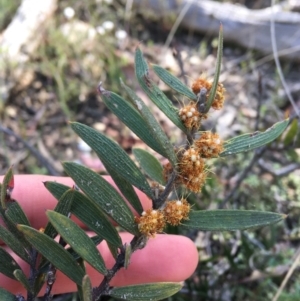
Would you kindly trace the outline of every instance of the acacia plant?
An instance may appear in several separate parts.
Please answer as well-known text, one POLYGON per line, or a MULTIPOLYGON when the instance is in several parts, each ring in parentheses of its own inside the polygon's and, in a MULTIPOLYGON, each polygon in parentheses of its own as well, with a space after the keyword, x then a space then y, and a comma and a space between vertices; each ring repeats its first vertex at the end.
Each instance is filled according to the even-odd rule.
POLYGON ((17 201, 11 199, 10 195, 13 188, 13 174, 11 168, 7 173, 1 186, 1 202, 0 213, 5 226, 0 226, 0 237, 12 251, 30 265, 30 275, 25 275, 17 263, 4 249, 0 247, 0 272, 22 283, 28 292, 26 296, 16 296, 0 287, 0 300, 23 300, 32 301, 39 293, 43 284, 47 283, 44 300, 51 300, 51 289, 55 282, 55 273, 57 269, 66 275, 77 284, 80 299, 85 301, 100 300, 103 295, 129 300, 159 300, 172 295, 181 289, 181 285, 177 283, 152 283, 123 287, 110 287, 110 281, 120 269, 128 267, 132 253, 139 249, 146 248, 148 239, 155 239, 155 235, 162 232, 167 224, 207 231, 233 231, 268 225, 281 221, 285 217, 278 213, 243 210, 193 210, 184 195, 178 195, 178 199, 170 199, 171 192, 180 187, 185 187, 179 191, 200 193, 207 176, 206 160, 252 150, 267 144, 277 138, 288 126, 289 120, 278 122, 264 132, 256 132, 235 137, 227 141, 222 141, 218 134, 210 131, 201 132, 201 121, 209 117, 209 111, 222 109, 224 101, 224 86, 218 82, 222 55, 222 29, 220 29, 216 69, 213 81, 209 81, 203 77, 195 80, 191 89, 167 71, 156 65, 151 65, 157 76, 174 90, 184 96, 187 101, 185 106, 178 110, 148 75, 148 66, 140 49, 135 50, 135 70, 137 79, 141 87, 151 100, 186 136, 186 143, 180 147, 172 145, 168 137, 143 101, 127 86, 121 81, 122 88, 128 93, 128 100, 113 92, 105 90, 100 83, 98 88, 102 99, 109 109, 144 142, 153 150, 167 159, 168 163, 162 166, 155 156, 144 150, 136 148, 133 152, 143 172, 117 143, 92 128, 76 122, 71 123, 72 128, 96 153, 119 189, 122 195, 99 174, 81 165, 71 162, 62 163, 65 171, 77 184, 73 188, 54 182, 46 182, 45 186, 58 200, 56 209, 46 211, 49 221, 45 229, 33 229, 17 201), (102 240, 106 241, 115 259, 115 265, 108 270, 104 261, 96 247, 102 240), (88 263, 105 277, 96 287, 92 287, 89 277, 85 271, 84 261, 88 263), (134 187, 144 192, 152 201, 152 208, 144 211, 135 191, 134 187), (130 243, 123 245, 118 232, 112 224, 112 219, 119 227, 135 235, 130 243), (76 216, 91 230, 95 232, 95 236, 90 238, 79 226, 70 219, 71 214, 76 216), (139 215, 135 218, 124 196, 139 215), (53 239, 60 234, 59 243, 53 239))

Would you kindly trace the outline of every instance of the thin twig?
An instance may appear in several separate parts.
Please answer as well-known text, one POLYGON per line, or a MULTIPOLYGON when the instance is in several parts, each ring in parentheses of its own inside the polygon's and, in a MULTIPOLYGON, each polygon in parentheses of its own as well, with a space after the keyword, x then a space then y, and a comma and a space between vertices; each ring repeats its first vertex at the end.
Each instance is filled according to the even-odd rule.
POLYGON ((58 176, 61 174, 60 173, 56 171, 56 170, 46 158, 33 146, 29 143, 23 139, 21 137, 11 130, 7 128, 0 125, 0 131, 8 135, 15 137, 17 141, 21 142, 37 159, 40 163, 43 166, 47 169, 50 175, 58 176))
POLYGON ((272 0, 271 5, 272 11, 270 23, 271 39, 273 55, 274 55, 274 59, 279 76, 287 96, 296 114, 300 117, 300 113, 296 104, 291 94, 284 77, 281 66, 279 61, 276 40, 275 29, 274 14, 275 14, 274 10, 275 0, 272 0))
POLYGON ((130 26, 129 22, 130 22, 132 10, 133 0, 127 0, 126 3, 124 16, 125 22, 125 26, 126 32, 129 32, 130 26))
POLYGON ((300 262, 300 248, 299 248, 296 253, 295 259, 289 270, 281 284, 276 294, 272 300, 273 301, 277 301, 282 292, 286 285, 288 281, 299 264, 300 262))
POLYGON ((261 114, 262 96, 262 75, 260 71, 258 74, 258 81, 257 86, 258 90, 257 107, 257 113, 255 125, 255 131, 258 131, 259 129, 260 118, 261 114))
POLYGON ((165 48, 167 48, 169 47, 172 40, 178 28, 184 17, 188 11, 191 5, 193 4, 194 0, 187 2, 183 8, 181 9, 180 13, 177 18, 174 24, 173 25, 164 45, 165 48))
POLYGON ((278 177, 282 177, 287 175, 294 171, 295 170, 300 169, 300 163, 293 163, 276 170, 275 170, 270 166, 262 159, 259 159, 258 162, 258 166, 264 171, 269 173, 274 176, 278 177))
POLYGON ((181 77, 186 85, 187 85, 187 77, 185 75, 184 66, 182 58, 181 53, 178 48, 174 46, 173 49, 172 53, 173 53, 174 58, 177 60, 179 68, 180 68, 180 73, 179 77, 181 77))
POLYGON ((154 200, 153 201, 153 209, 157 209, 161 207, 162 205, 166 200, 170 193, 174 187, 174 182, 176 178, 177 174, 176 171, 173 171, 169 179, 167 184, 166 185, 164 190, 161 194, 158 199, 154 200))
POLYGON ((219 206, 220 209, 225 207, 228 202, 237 192, 241 184, 256 163, 261 157, 266 150, 267 149, 267 145, 263 147, 256 150, 252 159, 246 168, 243 170, 235 184, 235 185, 230 192, 222 202, 219 206))
MULTIPOLYGON (((283 49, 277 52, 278 57, 284 56, 290 54, 297 52, 300 50, 300 45, 299 45, 292 47, 283 49)), ((273 60, 274 58, 273 52, 272 54, 267 55, 260 59, 255 62, 255 67, 258 67, 267 63, 273 60)))

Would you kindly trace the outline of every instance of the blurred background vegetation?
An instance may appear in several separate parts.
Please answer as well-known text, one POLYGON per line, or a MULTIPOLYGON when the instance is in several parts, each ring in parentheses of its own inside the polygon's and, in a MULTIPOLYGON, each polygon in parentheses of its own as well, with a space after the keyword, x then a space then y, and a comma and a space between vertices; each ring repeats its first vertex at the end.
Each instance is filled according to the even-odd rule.
MULTIPOLYGON (((92 126, 113 138, 129 153, 133 146, 143 147, 141 142, 112 115, 97 96, 97 85, 101 81, 106 89, 123 95, 119 82, 120 77, 145 99, 134 78, 133 59, 136 46, 140 45, 149 62, 161 65, 189 84, 202 74, 213 76, 216 54, 216 37, 184 29, 179 26, 168 49, 163 46, 177 17, 160 20, 150 13, 141 14, 133 8, 126 10, 127 2, 108 0, 59 0, 58 6, 43 35, 42 41, 23 69, 24 76, 10 91, 9 96, 5 101, 0 99, 0 171, 2 175, 12 164, 16 173, 62 174, 61 161, 76 160, 100 172, 105 173, 102 165, 88 147, 73 133, 68 125, 68 120, 76 120, 92 126), (181 59, 173 54, 181 53, 181 59)), ((177 228, 169 228, 167 232, 184 234, 194 240, 199 252, 199 265, 193 276, 187 280, 182 291, 167 300, 218 300, 222 301, 241 300, 272 300, 295 260, 299 260, 300 224, 300 186, 298 122, 296 118, 285 134, 273 144, 261 150, 214 161, 209 166, 209 180, 200 195, 189 194, 189 199, 197 209, 231 208, 265 210, 288 214, 285 222, 258 230, 228 233, 184 232, 177 228)), ((284 92, 273 60, 264 60, 265 55, 251 49, 245 49, 224 41, 224 58, 221 79, 227 91, 226 103, 223 111, 212 113, 207 122, 203 124, 203 129, 216 129, 224 139, 243 133, 264 130, 291 112, 290 104, 284 92)), ((300 300, 300 278, 299 264, 285 286, 279 300, 300 300)), ((4 31, 12 19, 21 1, 0 0, 0 30, 4 31)), ((291 86, 299 85, 299 61, 283 60, 282 64, 285 78, 291 86)), ((181 145, 183 140, 180 132, 153 108, 157 117, 175 145, 181 145)), ((184 100, 159 82, 164 92, 180 107, 184 100)), ((54 300, 76 300, 76 294, 55 296, 54 300)), ((255 1, 257 9, 269 6, 269 1, 255 1)), ((293 91, 294 98, 300 100, 299 88, 293 91)), ((251 1, 231 1, 246 5, 251 5, 251 1)))

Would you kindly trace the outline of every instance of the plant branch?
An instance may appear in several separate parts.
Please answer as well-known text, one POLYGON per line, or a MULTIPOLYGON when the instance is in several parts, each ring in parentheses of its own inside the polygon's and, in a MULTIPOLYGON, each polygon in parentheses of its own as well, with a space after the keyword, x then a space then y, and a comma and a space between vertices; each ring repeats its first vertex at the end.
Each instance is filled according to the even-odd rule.
POLYGON ((282 177, 287 175, 295 170, 300 168, 300 163, 292 163, 279 169, 275 170, 266 162, 262 159, 262 158, 258 160, 258 166, 265 172, 267 172, 274 176, 278 177, 282 177))
POLYGON ((169 178, 168 182, 166 185, 164 190, 159 197, 155 200, 153 200, 153 209, 157 209, 161 207, 166 200, 169 195, 171 192, 174 186, 174 182, 176 178, 177 174, 178 173, 174 170, 169 178))
MULTIPOLYGON (((31 287, 33 288, 36 278, 38 272, 36 268, 36 264, 38 256, 38 253, 36 249, 32 248, 31 247, 30 254, 31 262, 30 267, 30 271, 28 280, 31 287)), ((32 292, 28 291, 27 296, 27 300, 29 301, 33 301, 35 298, 34 294, 32 292)))
POLYGON ((43 298, 44 301, 51 301, 52 299, 51 291, 56 279, 56 271, 57 271, 55 267, 51 264, 50 263, 50 267, 46 277, 47 277, 47 282, 46 280, 47 285, 46 287, 46 291, 43 298))
MULTIPOLYGON (((120 269, 124 267, 126 251, 124 246, 120 249, 121 251, 118 255, 115 263, 113 267, 109 270, 107 274, 102 281, 99 286, 93 289, 92 298, 93 301, 98 301, 102 295, 108 294, 110 288, 109 283, 115 275, 120 269)), ((134 236, 130 243, 132 249, 132 253, 139 249, 141 249, 145 247, 148 239, 146 236, 142 235, 138 236, 134 236)))
POLYGON ((180 68, 180 72, 181 72, 179 76, 180 78, 181 76, 183 80, 186 85, 188 84, 187 81, 187 77, 185 76, 184 67, 184 66, 181 54, 179 50, 180 49, 176 49, 178 48, 174 46, 173 49, 172 53, 174 58, 177 60, 179 68, 180 68))

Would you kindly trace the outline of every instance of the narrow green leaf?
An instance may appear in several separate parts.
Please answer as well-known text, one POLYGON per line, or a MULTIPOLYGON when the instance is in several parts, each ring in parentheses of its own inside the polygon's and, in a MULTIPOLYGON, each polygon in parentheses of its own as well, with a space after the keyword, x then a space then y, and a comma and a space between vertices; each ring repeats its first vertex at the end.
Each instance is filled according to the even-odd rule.
MULTIPOLYGON (((79 298, 80 301, 83 301, 83 290, 82 285, 78 285, 77 283, 76 287, 77 285, 77 294, 79 298)), ((80 257, 77 261, 79 265, 83 270, 86 277, 86 270, 85 261, 81 258, 80 257)))
POLYGON ((167 158, 169 159, 173 166, 175 166, 177 161, 176 158, 173 145, 171 144, 169 139, 158 123, 149 109, 142 100, 137 96, 135 92, 123 83, 122 84, 122 85, 128 94, 132 99, 137 109, 140 113, 144 119, 148 127, 148 131, 155 137, 156 137, 156 140, 160 147, 163 151, 163 155, 167 158))
POLYGON ((65 185, 57 182, 51 181, 48 181, 44 182, 44 185, 51 194, 55 197, 57 201, 59 201, 63 194, 70 189, 72 188, 70 187, 65 185))
POLYGON ((18 225, 18 229, 23 232, 27 240, 33 245, 36 250, 40 253, 48 260, 58 269, 73 281, 81 286, 84 274, 83 270, 79 267, 77 263, 74 259, 63 247, 48 236, 34 229, 27 226, 22 225, 18 225))
POLYGON ((72 128, 95 152, 105 166, 109 166, 122 176, 124 178, 131 182, 130 183, 138 188, 146 194, 152 199, 152 191, 145 177, 123 149, 115 142, 104 135, 89 127, 85 125, 75 122, 70 124, 72 128))
POLYGON ((112 245, 112 244, 108 242, 107 244, 110 251, 114 259, 116 260, 119 253, 118 252, 118 248, 114 245, 112 245))
POLYGON ((264 132, 257 132, 245 134, 235 137, 229 140, 224 143, 224 151, 219 155, 222 157, 242 152, 246 152, 262 146, 268 144, 274 140, 287 128, 289 121, 288 119, 284 120, 285 121, 278 122, 264 132))
MULTIPOLYGON (((99 235, 99 236, 117 247, 121 247, 122 243, 121 239, 118 232, 115 228, 103 213, 99 207, 86 196, 78 191, 73 190, 73 200, 71 208, 71 212, 85 224, 89 228, 99 235)), ((62 194, 69 190, 69 187, 55 182, 45 182, 45 186, 57 199, 61 198, 62 194)))
POLYGON ((107 171, 110 175, 122 194, 126 199, 139 214, 143 213, 143 208, 138 196, 130 182, 126 180, 126 179, 122 177, 114 170, 109 167, 108 166, 107 171))
POLYGON ((15 277, 23 286, 27 291, 32 292, 32 289, 27 279, 27 278, 21 269, 16 269, 13 273, 15 277))
POLYGON ((143 300, 147 301, 151 300, 152 301, 161 300, 170 297, 176 293, 182 288, 182 284, 178 283, 164 282, 159 283, 153 283, 137 285, 133 285, 124 287, 116 287, 111 289, 109 293, 110 297, 120 298, 124 300, 137 301, 143 301, 143 300))
POLYGON ((153 64, 152 63, 152 67, 157 76, 166 84, 171 88, 181 94, 187 97, 192 100, 196 101, 197 100, 197 96, 193 93, 194 92, 177 78, 177 77, 173 75, 165 69, 157 65, 153 64))
POLYGON ((14 186, 14 178, 13 174, 12 167, 10 167, 6 174, 5 174, 1 188, 0 200, 1 206, 2 209, 6 209, 6 205, 7 191, 9 191, 11 192, 14 186))
POLYGON ((99 272, 104 275, 108 274, 105 266, 104 261, 98 250, 92 241, 86 233, 77 224, 67 217, 61 214, 47 209, 46 213, 50 221, 57 231, 63 238, 74 250, 78 254, 87 262, 99 272))
POLYGON ((221 24, 219 32, 218 49, 217 56, 217 60, 214 78, 213 82, 212 87, 209 94, 204 113, 207 113, 209 110, 214 100, 216 93, 218 85, 220 72, 221 70, 222 57, 223 51, 223 28, 221 24))
POLYGON ((28 263, 32 262, 31 261, 30 257, 26 251, 25 247, 22 244, 19 239, 16 238, 12 233, 2 226, 0 224, 0 239, 15 253, 21 258, 28 263))
POLYGON ((14 201, 15 202, 9 202, 7 205, 7 209, 5 213, 6 217, 12 222, 15 224, 23 224, 29 226, 30 226, 29 220, 28 219, 18 202, 14 201))
POLYGON ((163 177, 163 170, 162 166, 156 157, 155 157, 147 151, 142 149, 137 148, 133 148, 133 153, 135 157, 139 163, 141 167, 150 178, 159 183, 163 185, 165 184, 165 180, 163 177))
MULTIPOLYGON (((73 189, 69 189, 60 197, 59 201, 54 210, 54 211, 66 216, 70 213, 73 200, 74 196, 73 192, 75 191, 73 189)), ((48 222, 45 228, 44 234, 45 234, 52 238, 55 238, 57 234, 57 232, 56 230, 50 222, 48 222)))
MULTIPOLYGON (((72 256, 77 262, 80 258, 80 255, 77 254, 73 248, 70 247, 66 249, 72 256)), ((93 241, 93 242, 95 246, 99 245, 103 240, 102 238, 97 235, 89 238, 93 241)))
POLYGON ((77 289, 77 299, 80 301, 84 301, 83 292, 82 286, 80 285, 76 285, 77 289))
POLYGON ((190 211, 189 219, 183 222, 182 226, 186 227, 193 228, 203 231, 226 231, 243 230, 255 227, 259 227, 268 225, 276 223, 284 219, 285 215, 280 214, 271 212, 255 211, 249 210, 203 210, 199 211, 190 211))
MULTIPOLYGON (((147 127, 145 127, 144 121, 138 112, 127 102, 121 97, 113 92, 109 92, 109 94, 101 94, 102 99, 108 108, 136 134, 142 139, 146 139, 153 146, 157 145, 154 138, 150 136, 147 127)), ((103 161, 103 163, 107 171, 113 179, 115 183, 128 201, 138 213, 142 213, 143 209, 140 201, 135 191, 129 181, 125 178, 120 176, 120 174, 103 161)))
POLYGON ((294 140, 298 132, 298 119, 294 119, 291 123, 284 138, 283 142, 285 146, 287 146, 291 144, 294 140))
MULTIPOLYGON (((82 265, 82 262, 79 260, 82 259, 79 254, 77 254, 73 248, 69 247, 70 248, 66 248, 66 249, 79 264, 84 272, 85 274, 86 272, 86 268, 85 270, 84 261, 82 265)), ((97 235, 90 237, 90 238, 95 246, 97 246, 104 240, 97 235)))
MULTIPOLYGON (((42 258, 42 260, 38 268, 40 272, 39 278, 41 279, 37 280, 35 284, 36 284, 35 291, 38 292, 39 292, 42 286, 45 281, 45 277, 42 275, 46 275, 46 273, 49 269, 50 262, 44 258, 42 258)), ((97 246, 104 240, 102 238, 97 235, 90 237, 96 247, 97 246)), ((66 249, 74 259, 74 260, 78 261, 80 258, 80 257, 71 247, 67 248, 66 249)))
POLYGON ((20 242, 26 250, 29 255, 31 250, 31 246, 29 243, 24 237, 23 233, 22 233, 18 230, 17 226, 11 219, 6 216, 6 214, 3 214, 2 217, 5 224, 7 228, 11 233, 11 234, 15 236, 17 240, 21 241, 20 242))
POLYGON ((133 234, 137 234, 139 233, 136 225, 134 221, 134 217, 130 209, 125 201, 115 189, 112 185, 111 185, 98 174, 83 166, 75 163, 69 162, 65 162, 63 165, 66 172, 76 183, 83 192, 92 200, 107 214, 114 220, 122 227, 129 232, 133 234))
POLYGON ((101 97, 104 102, 109 109, 130 129, 144 142, 154 150, 163 156, 163 151, 157 142, 156 139, 149 130, 143 118, 140 114, 129 102, 125 100, 120 96, 112 92, 108 92, 110 93, 106 95, 102 94, 101 97))
POLYGON ((85 224, 91 230, 92 230, 102 238, 117 247, 122 247, 122 242, 117 230, 115 228, 105 215, 100 209, 98 205, 92 201, 86 196, 78 191, 73 191, 73 201, 71 210, 73 214, 85 224))
POLYGON ((16 279, 13 273, 15 269, 21 269, 21 268, 11 255, 5 250, 1 247, 0 248, 0 273, 1 273, 12 279, 16 279))
POLYGON ((7 203, 7 208, 4 215, 5 215, 4 221, 6 225, 8 230, 14 235, 16 239, 20 241, 23 246, 27 251, 31 248, 29 243, 25 240, 22 233, 21 234, 15 225, 19 223, 24 224, 30 226, 29 220, 20 206, 18 202, 13 200, 12 202, 7 203))
POLYGON ((92 284, 89 276, 87 275, 85 275, 83 279, 82 285, 83 301, 92 301, 92 284))
MULTIPOLYGON (((43 183, 45 187, 59 202, 56 206, 54 210, 61 213, 66 212, 66 214, 71 211, 70 210, 69 205, 73 203, 69 197, 64 197, 63 196, 69 189, 70 191, 72 188, 68 186, 52 181, 47 181, 43 183), (60 205, 60 201, 62 196, 64 200, 60 205)), ((48 270, 49 263, 46 259, 42 258, 44 259, 40 262, 39 269, 40 271, 45 273, 39 275, 39 277, 35 283, 35 292, 39 292, 45 280, 46 271, 48 270)), ((56 234, 57 232, 56 230, 50 222, 48 222, 45 229, 44 234, 45 234, 53 238, 56 234)), ((79 259, 79 254, 75 253, 70 247, 69 250, 68 250, 75 260, 79 259), (72 254, 70 250, 70 249, 74 252, 72 254)))
POLYGON ((16 299, 15 295, 12 294, 3 288, 0 287, 0 300, 11 301, 16 301, 16 299))
POLYGON ((184 132, 187 133, 187 129, 183 124, 179 117, 177 109, 175 108, 170 99, 169 100, 166 96, 149 77, 148 70, 148 66, 146 62, 140 49, 138 47, 135 54, 135 71, 137 79, 141 87, 151 100, 170 120, 179 128, 184 132))

